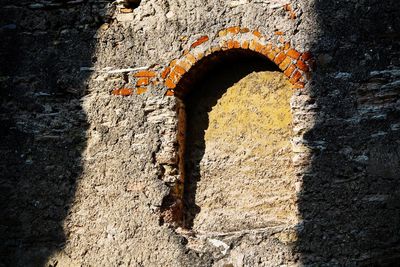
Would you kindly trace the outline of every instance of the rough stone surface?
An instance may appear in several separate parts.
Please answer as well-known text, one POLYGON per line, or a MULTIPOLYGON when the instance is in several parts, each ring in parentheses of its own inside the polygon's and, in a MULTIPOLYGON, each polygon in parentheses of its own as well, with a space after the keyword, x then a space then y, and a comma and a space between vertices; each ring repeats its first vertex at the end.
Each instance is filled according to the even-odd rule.
POLYGON ((400 257, 400 183, 399 179, 400 167, 400 90, 399 6, 396 0, 291 1, 291 8, 278 1, 223 1, 155 0, 143 1, 130 13, 115 2, 87 0, 65 1, 19 1, 3 0, 0 9, 0 111, 0 266, 221 266, 269 266, 290 265, 323 266, 389 266, 398 262, 400 257), (171 192, 177 196, 182 193, 182 152, 178 141, 181 101, 173 97, 164 96, 167 88, 156 83, 146 93, 124 97, 110 94, 113 89, 135 88, 129 69, 165 66, 202 36, 217 34, 220 29, 236 25, 258 30, 264 34, 282 36, 298 51, 311 51, 317 61, 317 69, 304 89, 293 92, 290 104, 293 117, 292 156, 298 222, 295 227, 269 227, 258 229, 239 229, 228 234, 215 232, 197 233, 170 223, 160 223, 161 214, 171 192))

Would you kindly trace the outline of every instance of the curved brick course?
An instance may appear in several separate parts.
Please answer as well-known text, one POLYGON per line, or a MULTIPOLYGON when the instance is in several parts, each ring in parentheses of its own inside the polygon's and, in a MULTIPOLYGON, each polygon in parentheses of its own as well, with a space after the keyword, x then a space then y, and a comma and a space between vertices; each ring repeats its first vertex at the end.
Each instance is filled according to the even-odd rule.
POLYGON ((309 51, 301 52, 292 47, 289 42, 283 38, 283 32, 277 31, 271 36, 266 35, 257 30, 251 30, 247 28, 242 28, 238 26, 234 26, 220 30, 214 37, 205 35, 199 38, 189 45, 189 49, 183 51, 181 57, 171 60, 169 64, 158 71, 154 70, 139 71, 133 74, 136 86, 136 90, 124 88, 117 89, 112 92, 113 95, 122 95, 141 94, 147 91, 149 86, 162 82, 168 89, 165 96, 173 96, 175 91, 179 90, 177 86, 181 78, 200 60, 214 53, 231 49, 242 49, 254 51, 264 56, 269 60, 276 64, 293 85, 294 88, 303 88, 310 78, 311 71, 315 68, 315 61, 309 51))

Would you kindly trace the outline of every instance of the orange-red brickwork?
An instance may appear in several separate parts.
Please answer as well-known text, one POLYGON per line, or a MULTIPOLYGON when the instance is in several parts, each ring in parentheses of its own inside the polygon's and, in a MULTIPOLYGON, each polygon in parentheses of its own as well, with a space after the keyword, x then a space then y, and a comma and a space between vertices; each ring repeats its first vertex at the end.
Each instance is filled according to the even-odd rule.
POLYGON ((143 70, 144 71, 140 71, 134 74, 133 76, 136 77, 146 77, 151 78, 156 76, 157 74, 157 73, 153 71, 143 70))
MULTIPOLYGON (((263 44, 264 36, 259 30, 251 30, 247 28, 240 28, 238 25, 220 30, 217 34, 213 36, 212 44, 218 44, 213 46, 199 46, 210 40, 209 36, 205 35, 197 39, 187 50, 183 51, 180 57, 171 61, 168 66, 160 68, 159 72, 148 70, 138 72, 132 75, 137 78, 136 87, 137 85, 136 94, 142 94, 148 90, 147 86, 153 86, 158 83, 158 79, 152 78, 160 77, 167 88, 166 96, 171 96, 175 94, 174 90, 182 77, 187 72, 198 62, 204 57, 222 50, 233 49, 249 49, 259 53, 266 57, 277 65, 284 73, 288 77, 294 88, 303 88, 307 82, 311 77, 309 70, 315 68, 315 61, 312 57, 309 51, 302 53, 291 47, 290 41, 283 39, 284 32, 275 30, 274 35, 279 36, 271 43, 263 44), (230 37, 226 39, 228 33, 230 37)), ((132 89, 127 88, 117 89, 112 91, 112 95, 132 95, 132 89)), ((284 6, 285 11, 292 11, 292 7, 289 4, 284 6)))
POLYGON ((115 95, 127 96, 132 95, 133 91, 132 89, 128 88, 123 88, 119 89, 116 89, 112 91, 112 94, 115 95))
POLYGON ((191 48, 194 48, 200 45, 209 40, 209 37, 207 36, 203 36, 201 37, 191 45, 191 48))

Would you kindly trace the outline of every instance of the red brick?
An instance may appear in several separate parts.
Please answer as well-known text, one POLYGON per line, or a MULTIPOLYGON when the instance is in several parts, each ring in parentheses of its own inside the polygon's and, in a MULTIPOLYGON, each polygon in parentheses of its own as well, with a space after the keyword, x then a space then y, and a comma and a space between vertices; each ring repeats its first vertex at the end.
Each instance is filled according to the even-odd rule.
POLYGON ((256 41, 254 47, 255 45, 255 51, 257 52, 261 52, 264 47, 263 45, 257 42, 256 41))
POLYGON ((282 35, 285 34, 281 31, 275 31, 274 34, 277 35, 282 35))
POLYGON ((272 61, 273 61, 276 55, 276 53, 275 52, 271 50, 267 55, 268 58, 272 61))
POLYGON ((235 27, 231 27, 227 28, 227 32, 230 33, 235 34, 239 33, 240 29, 240 27, 238 26, 233 26, 235 27))
POLYGON ((263 37, 262 36, 261 32, 258 31, 258 30, 254 30, 256 31, 253 31, 253 35, 254 35, 259 38, 263 37))
POLYGON ((182 76, 182 75, 186 73, 186 70, 182 67, 180 65, 176 65, 174 69, 175 72, 182 76))
POLYGON ((127 96, 132 95, 133 90, 129 88, 123 88, 119 89, 116 89, 112 91, 113 96, 114 95, 118 95, 127 96))
POLYGON ((305 87, 305 83, 303 82, 298 82, 294 84, 293 88, 297 89, 301 89, 305 87))
POLYGON ((180 79, 182 75, 181 75, 174 70, 176 69, 173 69, 170 73, 168 78, 166 79, 169 79, 174 82, 177 83, 180 79))
POLYGON ((311 59, 312 55, 311 52, 307 51, 308 52, 304 52, 301 57, 302 60, 306 61, 310 59, 311 59))
POLYGON ((297 51, 294 49, 290 49, 286 54, 290 57, 294 59, 298 59, 299 58, 301 54, 297 51))
POLYGON ((146 77, 151 78, 156 76, 157 74, 157 73, 153 71, 143 70, 144 71, 140 71, 134 74, 133 76, 136 77, 146 77))
POLYGON ((308 66, 303 62, 304 61, 298 60, 296 64, 297 67, 301 70, 307 72, 309 70, 308 66))
POLYGON ((169 65, 171 68, 175 66, 177 61, 179 60, 177 59, 173 59, 170 63, 169 65))
POLYGON ((146 86, 149 84, 149 78, 147 77, 141 77, 143 78, 139 78, 137 81, 136 85, 137 87, 146 86))
POLYGON ((290 77, 296 68, 295 65, 294 66, 293 64, 289 66, 284 72, 285 76, 290 77))
POLYGON ((295 84, 302 76, 302 75, 297 69, 293 74, 289 81, 293 84, 295 84))
POLYGON ((234 43, 234 48, 240 48, 241 45, 239 44, 241 43, 235 40, 234 43))
POLYGON ((170 67, 166 67, 162 73, 161 74, 161 78, 164 79, 166 78, 169 73, 170 73, 171 69, 170 67))
POLYGON ((176 84, 169 78, 168 77, 165 81, 165 85, 170 89, 174 89, 176 86, 176 84))
POLYGON ((275 63, 279 65, 281 63, 285 60, 286 56, 285 53, 282 52, 278 54, 274 60, 275 63))
POLYGON ((141 87, 137 88, 137 94, 139 95, 144 93, 148 90, 146 89, 148 88, 141 87))
POLYGON ((227 44, 227 48, 230 49, 232 49, 234 46, 234 41, 232 40, 228 40, 227 44))
POLYGON ((247 28, 241 28, 240 31, 240 33, 246 33, 251 31, 247 28))
POLYGON ((174 96, 174 91, 169 89, 169 90, 166 91, 165 96, 174 96))
POLYGON ((279 67, 282 71, 286 70, 289 65, 290 65, 292 61, 290 57, 286 57, 279 66, 279 67))
POLYGON ((287 41, 284 45, 284 50, 288 50, 290 47, 290 43, 288 42, 287 41))
POLYGON ((241 45, 242 48, 244 49, 248 49, 249 45, 249 41, 245 40, 244 40, 241 45))
POLYGON ((194 48, 209 40, 209 37, 207 36, 203 36, 201 37, 194 42, 191 46, 191 48, 194 48))

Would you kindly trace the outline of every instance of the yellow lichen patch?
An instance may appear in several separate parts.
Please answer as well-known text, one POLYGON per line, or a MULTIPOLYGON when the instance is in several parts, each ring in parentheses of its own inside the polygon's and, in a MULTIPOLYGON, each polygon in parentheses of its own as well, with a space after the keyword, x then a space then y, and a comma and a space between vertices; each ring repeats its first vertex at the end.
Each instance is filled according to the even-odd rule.
POLYGON ((209 123, 204 135, 205 149, 200 165, 200 180, 197 185, 196 204, 201 208, 194 221, 194 228, 199 230, 226 231, 263 227, 279 224, 290 224, 294 222, 296 210, 294 187, 294 173, 291 161, 292 156, 290 140, 292 136, 292 117, 290 109, 290 98, 293 92, 291 85, 283 74, 279 72, 261 72, 250 74, 228 89, 211 109, 208 115, 209 123))

